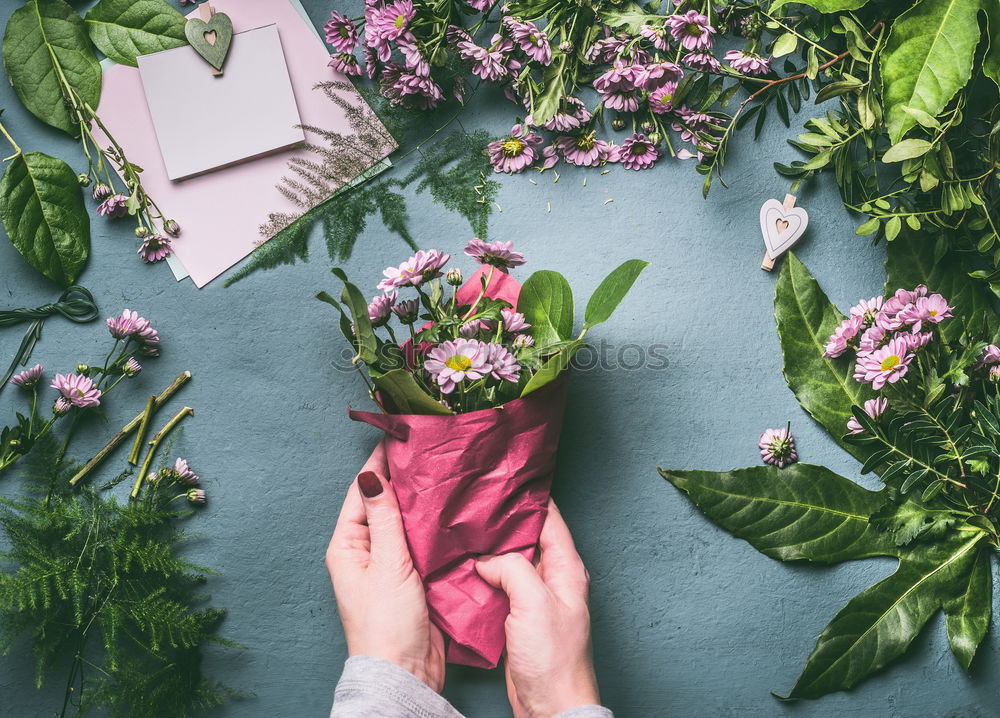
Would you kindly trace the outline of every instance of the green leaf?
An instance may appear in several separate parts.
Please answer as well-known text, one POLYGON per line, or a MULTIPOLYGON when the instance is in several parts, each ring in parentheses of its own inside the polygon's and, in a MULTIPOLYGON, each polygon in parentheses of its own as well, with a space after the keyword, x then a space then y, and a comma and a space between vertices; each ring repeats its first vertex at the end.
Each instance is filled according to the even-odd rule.
POLYGON ((726 472, 682 471, 659 470, 663 477, 687 494, 699 509, 723 529, 748 542, 767 556, 783 561, 802 560, 831 563, 877 556, 897 556, 898 552, 889 536, 870 525, 869 518, 886 500, 881 493, 870 491, 824 467, 796 462, 782 470, 771 466, 760 466, 726 472))
POLYGON ((665 19, 663 15, 645 13, 640 6, 635 3, 629 3, 621 8, 608 7, 599 11, 600 19, 611 28, 624 27, 633 34, 638 34, 642 25, 658 23, 662 25, 665 19))
POLYGON ((561 274, 548 270, 541 270, 535 272, 526 280, 521 289, 518 300, 518 311, 524 314, 526 319, 532 326, 532 334, 538 346, 543 346, 572 338, 574 322, 574 311, 572 291, 568 282, 561 274))
POLYGON ((403 369, 393 369, 381 376, 374 379, 375 388, 390 398, 398 412, 402 414, 451 415, 452 411, 435 400, 420 387, 410 372, 403 369))
POLYGON ((188 45, 185 35, 185 17, 165 0, 100 0, 86 15, 85 20, 87 29, 94 44, 109 58, 118 63, 135 66, 137 56, 188 45))
POLYGON ((794 52, 798 44, 798 39, 796 35, 790 32, 786 32, 778 37, 772 48, 772 55, 776 58, 784 56, 794 52))
POLYGON ((965 86, 971 75, 973 59, 980 36, 977 14, 980 8, 980 0, 922 0, 896 18, 881 56, 881 70, 890 141, 895 144, 916 124, 915 118, 904 110, 904 105, 933 115, 939 114, 955 94, 965 86))
POLYGON ((982 5, 987 18, 987 27, 986 40, 988 46, 983 59, 983 72, 1000 87, 1000 4, 993 2, 987 2, 982 5))
POLYGON ((890 147, 882 157, 882 161, 888 163, 901 162, 905 160, 922 156, 932 149, 933 145, 928 140, 913 138, 909 138, 901 141, 890 147))
POLYGON ((930 509, 910 496, 903 504, 889 503, 871 516, 871 523, 880 530, 890 533, 898 546, 905 546, 920 538, 934 538, 939 539, 945 535, 950 528, 954 526, 958 518, 954 512, 946 509, 930 509))
POLYGON ((640 274, 650 263, 641 260, 633 259, 625 262, 614 270, 603 280, 589 300, 585 312, 584 328, 590 328, 607 320, 627 294, 640 274))
POLYGON ((824 427, 834 440, 862 462, 869 452, 865 447, 850 444, 843 441, 846 423, 852 416, 852 406, 861 406, 872 394, 869 388, 853 380, 851 360, 846 357, 824 359, 825 342, 844 317, 831 303, 804 266, 790 251, 775 286, 775 316, 784 359, 784 374, 786 381, 803 408, 824 427))
POLYGON ((885 289, 887 297, 900 288, 911 289, 921 284, 926 285, 930 291, 942 294, 955 309, 952 318, 943 321, 939 326, 945 337, 950 341, 958 338, 964 326, 978 332, 982 329, 984 318, 991 322, 996 322, 996 315, 992 308, 989 291, 984 285, 968 276, 968 268, 965 259, 956 252, 948 251, 938 262, 934 260, 935 237, 914 235, 905 240, 888 244, 885 264, 887 276, 885 289))
POLYGON ((101 69, 83 21, 73 8, 63 0, 30 0, 13 12, 6 27, 2 50, 5 69, 19 99, 29 111, 42 121, 75 137, 80 134, 79 124, 66 105, 58 74, 59 69, 83 101, 96 108, 99 102, 101 86, 101 69))
POLYGON ((984 544, 978 549, 971 568, 960 583, 961 591, 943 606, 946 617, 946 629, 950 645, 957 660, 965 669, 969 669, 978 647, 989 629, 991 620, 992 596, 993 583, 991 568, 991 558, 992 552, 989 546, 984 544))
POLYGON ((90 224, 77 175, 65 162, 41 153, 21 154, 10 161, 0 181, 0 218, 11 242, 28 263, 47 277, 63 286, 68 286, 74 283, 87 262, 90 248, 90 224))
POLYGON ((535 123, 544 124, 553 118, 559 110, 560 104, 566 93, 562 73, 565 63, 566 55, 560 52, 553 53, 553 61, 544 71, 542 80, 543 88, 542 94, 535 98, 532 107, 532 117, 535 123))
POLYGON ((350 282, 342 269, 333 267, 332 273, 340 279, 344 285, 341 299, 350 311, 354 325, 357 355, 354 361, 361 361, 368 365, 373 365, 377 359, 377 342, 372 327, 368 312, 368 304, 358 288, 350 282))
POLYGON ((788 4, 793 3, 806 5, 815 9, 823 13, 832 13, 859 9, 868 3, 869 0, 775 0, 771 7, 769 12, 772 14, 778 9, 788 4))
POLYGON ((849 689, 903 654, 930 618, 953 595, 955 582, 968 573, 985 534, 978 533, 974 536, 960 536, 947 544, 934 544, 905 555, 894 574, 859 594, 846 605, 823 631, 801 675, 790 693, 788 698, 817 698, 832 692, 849 689))
POLYGON ((568 368, 577 351, 586 344, 583 340, 575 339, 560 347, 557 353, 548 359, 529 380, 519 396, 525 396, 543 387, 557 378, 562 372, 568 368))

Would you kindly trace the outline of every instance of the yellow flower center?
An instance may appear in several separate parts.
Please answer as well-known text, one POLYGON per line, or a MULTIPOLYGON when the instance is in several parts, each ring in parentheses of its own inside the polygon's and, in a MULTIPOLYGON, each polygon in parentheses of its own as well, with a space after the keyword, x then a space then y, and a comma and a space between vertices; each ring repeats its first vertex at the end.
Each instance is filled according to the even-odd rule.
POLYGON ((896 355, 890 355, 881 361, 880 367, 882 371, 888 371, 898 366, 900 362, 900 358, 896 355))
POLYGON ((576 144, 578 148, 587 151, 593 148, 595 141, 595 133, 589 133, 586 135, 581 136, 576 139, 576 144))
POLYGON ((702 29, 698 24, 691 22, 686 25, 686 30, 687 34, 695 37, 699 37, 702 33, 702 29))
POLYGON ((636 143, 631 146, 630 150, 631 154, 636 155, 642 155, 646 153, 648 148, 645 144, 641 143, 636 143))
POLYGON ((664 106, 669 106, 672 102, 673 97, 672 93, 664 93, 659 100, 660 104, 664 106))
POLYGON ((471 367, 472 363, 468 357, 463 355, 455 355, 448 358, 445 363, 447 367, 455 371, 466 371, 471 367))
POLYGON ((933 317, 937 315, 938 314, 938 310, 935 310, 933 309, 929 311, 929 316, 933 317))
POLYGON ((525 145, 523 141, 515 138, 508 138, 502 145, 502 153, 507 157, 514 157, 519 156, 523 152, 525 145))
POLYGON ((404 15, 398 15, 394 22, 395 29, 402 29, 406 23, 406 19, 404 15))

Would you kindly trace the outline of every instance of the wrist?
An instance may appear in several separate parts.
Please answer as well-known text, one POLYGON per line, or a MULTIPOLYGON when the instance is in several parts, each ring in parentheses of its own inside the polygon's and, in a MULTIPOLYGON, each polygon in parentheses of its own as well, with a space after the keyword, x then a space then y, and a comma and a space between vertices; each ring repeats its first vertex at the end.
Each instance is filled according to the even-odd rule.
POLYGON ((592 669, 587 668, 572 676, 568 676, 563 680, 555 681, 551 684, 550 693, 543 708, 533 714, 538 718, 554 718, 560 714, 571 709, 583 706, 600 705, 600 698, 595 675, 592 669))

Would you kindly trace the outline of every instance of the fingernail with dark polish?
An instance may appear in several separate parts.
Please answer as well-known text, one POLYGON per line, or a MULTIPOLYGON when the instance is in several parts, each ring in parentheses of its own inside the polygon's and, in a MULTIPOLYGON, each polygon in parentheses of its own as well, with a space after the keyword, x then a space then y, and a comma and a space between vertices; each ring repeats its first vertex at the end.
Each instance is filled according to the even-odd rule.
POLYGON ((359 488, 364 497, 369 498, 375 498, 383 492, 383 487, 377 476, 374 472, 367 471, 361 473, 357 478, 359 488))

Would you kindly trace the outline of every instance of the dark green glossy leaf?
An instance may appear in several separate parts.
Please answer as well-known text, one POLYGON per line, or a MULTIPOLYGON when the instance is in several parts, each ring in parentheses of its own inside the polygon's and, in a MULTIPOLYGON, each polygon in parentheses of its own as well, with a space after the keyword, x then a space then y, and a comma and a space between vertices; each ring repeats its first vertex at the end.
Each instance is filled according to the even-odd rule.
POLYGON ((435 400, 420 387, 410 372, 403 369, 394 369, 374 379, 376 389, 387 396, 392 402, 398 414, 451 415, 452 411, 435 400))
POLYGON ((109 58, 118 63, 135 66, 137 56, 179 47, 186 45, 185 28, 186 18, 165 0, 101 0, 87 12, 85 19, 87 29, 94 45, 109 58))
POLYGON ((84 101, 96 109, 99 101, 101 86, 101 69, 83 21, 74 9, 63 0, 30 0, 11 14, 5 32, 2 49, 5 68, 18 98, 30 112, 44 122, 77 137, 80 133, 79 124, 66 105, 58 74, 59 70, 84 101))
POLYGON ((641 260, 633 259, 625 262, 614 270, 603 280, 589 300, 585 312, 584 328, 590 328, 607 320, 627 294, 640 274, 650 263, 641 260))
POLYGON ((356 359, 370 365, 374 364, 377 359, 377 342, 372 327, 368 312, 368 304, 364 297, 356 286, 349 282, 345 273, 340 268, 335 268, 330 271, 343 282, 344 286, 341 299, 350 312, 354 326, 354 331, 356 339, 356 349, 358 353, 356 359))
POLYGON ((526 281, 521 288, 518 301, 518 311, 524 314, 527 320, 532 326, 532 334, 537 344, 543 346, 571 338, 574 325, 574 311, 572 291, 568 282, 561 274, 548 270, 535 271, 526 281))
POLYGON ((47 277, 63 286, 68 286, 74 283, 88 261, 90 246, 90 230, 89 219, 76 173, 63 161, 41 153, 32 152, 20 155, 9 162, 0 182, 0 218, 11 242, 28 263, 47 277))
POLYGON ((831 13, 858 9, 867 4, 869 0, 775 0, 770 9, 770 13, 790 3, 802 4, 810 6, 823 13, 831 13))
POLYGON ((578 350, 586 344, 581 340, 573 340, 560 347, 556 354, 549 358, 530 379, 521 392, 522 397, 543 387, 554 380, 569 367, 571 361, 578 350))
POLYGON ((882 493, 870 491, 820 466, 797 463, 782 469, 765 466, 722 472, 659 470, 663 477, 688 494, 692 501, 714 522, 737 537, 745 540, 766 555, 783 561, 800 560, 830 563, 882 555, 895 556, 898 552, 889 535, 872 526, 868 519, 885 502, 882 493))
POLYGON ((991 565, 992 549, 984 543, 978 549, 971 568, 960 583, 960 593, 944 604, 944 610, 946 617, 946 627, 950 645, 957 660, 965 669, 969 669, 978 647, 989 629, 991 620, 993 584, 991 565))

